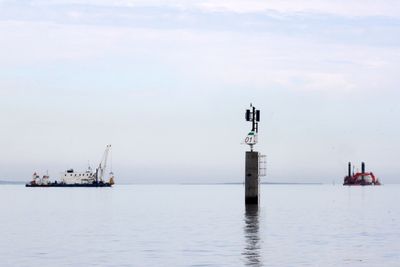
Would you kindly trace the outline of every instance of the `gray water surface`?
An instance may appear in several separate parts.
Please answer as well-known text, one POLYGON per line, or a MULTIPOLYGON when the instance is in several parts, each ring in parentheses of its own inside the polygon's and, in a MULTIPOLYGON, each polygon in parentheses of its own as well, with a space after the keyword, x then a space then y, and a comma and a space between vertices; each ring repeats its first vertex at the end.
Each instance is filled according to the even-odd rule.
POLYGON ((26 188, 21 185, 0 185, 0 227, 1 231, 0 248, 0 266, 225 266, 400 266, 400 185, 386 185, 379 187, 348 187, 328 185, 262 185, 260 207, 244 206, 244 185, 117 185, 112 188, 26 188))

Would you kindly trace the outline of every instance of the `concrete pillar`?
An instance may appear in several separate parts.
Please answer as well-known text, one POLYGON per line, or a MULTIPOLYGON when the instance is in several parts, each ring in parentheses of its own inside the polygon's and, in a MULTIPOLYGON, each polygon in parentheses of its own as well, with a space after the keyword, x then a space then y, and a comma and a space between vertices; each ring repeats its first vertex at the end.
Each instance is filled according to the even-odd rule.
POLYGON ((245 173, 245 204, 258 204, 259 200, 259 177, 258 173, 259 169, 259 152, 255 152, 251 151, 253 152, 246 152, 245 173))

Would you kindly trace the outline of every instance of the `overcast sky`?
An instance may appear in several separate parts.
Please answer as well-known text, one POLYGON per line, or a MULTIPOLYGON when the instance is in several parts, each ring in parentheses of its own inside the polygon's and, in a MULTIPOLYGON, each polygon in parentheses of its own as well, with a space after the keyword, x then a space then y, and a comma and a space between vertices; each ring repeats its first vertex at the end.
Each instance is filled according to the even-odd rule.
POLYGON ((367 0, 229 1, 130 1, 126 0, 0 1, 0 115, 1 127, 0 180, 29 180, 34 170, 42 173, 47 170, 54 179, 67 168, 86 170, 88 159, 92 165, 98 164, 107 142, 113 145, 113 169, 119 182, 145 183, 202 182, 240 182, 244 180, 244 152, 248 148, 240 143, 251 127, 244 119, 244 112, 251 101, 261 112, 259 144, 255 148, 268 157, 267 182, 341 182, 350 160, 358 164, 362 161, 386 183, 398 182, 400 145, 399 71, 400 67, 400 2, 388 0, 378 1, 367 0))

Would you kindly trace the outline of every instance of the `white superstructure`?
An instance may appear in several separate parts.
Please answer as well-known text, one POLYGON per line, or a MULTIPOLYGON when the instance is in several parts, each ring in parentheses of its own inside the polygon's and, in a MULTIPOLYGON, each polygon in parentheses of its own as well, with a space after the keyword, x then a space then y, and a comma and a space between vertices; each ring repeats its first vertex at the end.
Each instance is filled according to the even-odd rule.
POLYGON ((66 184, 91 184, 100 182, 104 182, 103 177, 104 179, 104 174, 106 169, 108 156, 111 148, 111 145, 107 145, 102 158, 95 172, 93 172, 89 165, 88 169, 84 172, 76 172, 72 169, 69 169, 62 173, 61 174, 60 178, 60 182, 66 184))
POLYGON ((60 180, 62 183, 69 184, 91 184, 96 181, 96 174, 97 173, 93 172, 89 167, 88 170, 84 172, 76 172, 72 169, 67 170, 63 173, 61 175, 60 180))

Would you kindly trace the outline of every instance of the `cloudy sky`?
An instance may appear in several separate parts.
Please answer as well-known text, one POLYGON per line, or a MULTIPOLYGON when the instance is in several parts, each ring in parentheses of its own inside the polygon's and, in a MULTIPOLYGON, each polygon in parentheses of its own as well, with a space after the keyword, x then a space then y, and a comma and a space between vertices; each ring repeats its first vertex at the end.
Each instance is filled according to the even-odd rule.
POLYGON ((248 148, 240 143, 251 126, 244 121, 244 112, 251 101, 262 113, 258 150, 268 157, 268 175, 263 181, 276 182, 341 182, 349 161, 359 164, 362 160, 386 183, 398 182, 400 173, 398 158, 400 151, 399 101, 400 37, 400 2, 391 0, 375 1, 338 0, 204 1, 189 0, 183 1, 76 0, 64 1, 37 0, 9 1, 0 0, 0 115, 1 127, 0 180, 28 180, 33 171, 49 171, 53 179, 66 168, 85 169, 89 160, 92 165, 97 164, 107 143, 113 144, 112 165, 119 182, 152 183, 242 182, 244 178, 244 151, 248 148))

